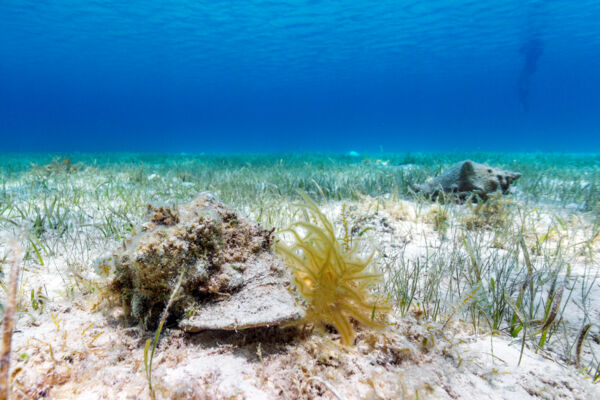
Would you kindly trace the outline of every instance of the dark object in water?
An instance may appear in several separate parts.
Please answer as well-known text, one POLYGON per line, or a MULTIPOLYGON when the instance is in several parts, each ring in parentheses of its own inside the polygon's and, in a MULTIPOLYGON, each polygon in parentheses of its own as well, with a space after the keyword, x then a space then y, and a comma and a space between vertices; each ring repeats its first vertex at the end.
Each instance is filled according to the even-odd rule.
POLYGON ((458 199, 463 201, 468 197, 472 195, 478 195, 481 199, 486 200, 489 194, 500 190, 504 193, 507 193, 510 186, 514 181, 520 178, 521 174, 517 172, 505 171, 486 165, 467 160, 458 163, 454 165, 440 175, 415 187, 416 191, 424 193, 433 199, 442 193, 452 194, 458 199))
POLYGON ((303 317, 304 312, 289 289, 291 281, 288 270, 270 249, 273 230, 266 230, 248 221, 228 208, 210 193, 203 193, 191 202, 174 208, 149 208, 149 221, 142 225, 141 232, 123 243, 111 256, 100 260, 96 268, 109 278, 108 290, 110 295, 119 300, 127 317, 149 328, 154 328, 164 309, 177 277, 183 272, 181 288, 169 310, 170 316, 178 321, 180 328, 186 331, 197 331, 208 329, 235 330, 276 325, 303 317))
POLYGON ((539 59, 543 52, 543 42, 539 37, 534 36, 520 49, 524 57, 524 64, 518 79, 518 88, 519 98, 524 110, 527 112, 529 108, 529 94, 532 76, 534 75, 537 69, 537 64, 539 59))

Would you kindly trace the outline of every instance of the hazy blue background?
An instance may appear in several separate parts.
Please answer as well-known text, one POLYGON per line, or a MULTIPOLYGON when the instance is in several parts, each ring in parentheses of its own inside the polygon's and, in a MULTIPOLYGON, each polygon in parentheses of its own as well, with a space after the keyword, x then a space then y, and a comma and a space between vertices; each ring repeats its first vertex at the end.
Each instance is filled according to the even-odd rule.
POLYGON ((163 1, 1 0, 0 13, 0 151, 94 151, 117 150, 186 152, 259 151, 333 151, 504 150, 600 151, 600 1, 577 0, 537 1, 516 0, 330 1, 163 1))

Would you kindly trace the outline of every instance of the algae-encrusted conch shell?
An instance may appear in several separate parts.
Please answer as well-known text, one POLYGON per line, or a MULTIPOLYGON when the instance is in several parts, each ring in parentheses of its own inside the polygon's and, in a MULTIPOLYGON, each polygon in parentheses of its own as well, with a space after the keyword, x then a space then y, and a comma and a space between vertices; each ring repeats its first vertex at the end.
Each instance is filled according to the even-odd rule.
POLYGON ((287 286, 289 281, 287 269, 282 263, 273 258, 271 254, 266 253, 254 259, 252 264, 246 266, 243 276, 245 284, 236 292, 229 297, 225 296, 216 301, 206 302, 189 317, 184 318, 179 324, 182 329, 190 332, 211 329, 233 330, 276 325, 297 320, 303 317, 304 313, 297 305, 287 286))
POLYGON ((110 275, 109 292, 121 302, 126 316, 138 321, 147 327, 153 327, 159 319, 182 268, 184 273, 180 291, 168 312, 171 316, 178 319, 180 327, 187 331, 198 331, 206 329, 234 330, 265 326, 272 326, 302 318, 304 313, 289 288, 290 282, 289 272, 270 250, 272 232, 253 224, 229 209, 211 193, 202 193, 193 201, 175 208, 149 208, 150 214, 149 222, 143 224, 141 233, 124 242, 112 256, 99 262, 98 270, 110 275))

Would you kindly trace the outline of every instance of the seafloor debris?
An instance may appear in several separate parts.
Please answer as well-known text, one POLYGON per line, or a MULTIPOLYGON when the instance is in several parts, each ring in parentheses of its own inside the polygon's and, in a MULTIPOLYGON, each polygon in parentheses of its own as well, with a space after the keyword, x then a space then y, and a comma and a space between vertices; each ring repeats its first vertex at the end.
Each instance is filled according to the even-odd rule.
POLYGON ((177 319, 180 327, 187 331, 198 331, 206 329, 218 329, 231 330, 274 325, 299 319, 304 313, 289 290, 290 278, 286 268, 271 251, 272 232, 251 223, 230 210, 210 193, 203 193, 193 201, 175 208, 150 208, 149 222, 143 224, 140 233, 124 242, 112 256, 101 259, 97 266, 100 272, 110 276, 108 291, 111 296, 120 300, 126 316, 141 322, 147 327, 155 326, 174 287, 180 273, 184 274, 180 292, 169 310, 171 317, 177 319))
POLYGON ((48 176, 56 174, 67 173, 65 174, 76 172, 83 168, 83 164, 79 163, 72 163, 69 157, 62 158, 56 157, 49 163, 41 166, 34 163, 31 164, 34 171, 41 173, 44 175, 48 176))
POLYGON ((520 178, 521 174, 517 172, 505 171, 485 165, 466 160, 455 164, 443 173, 434 178, 429 180, 422 184, 416 186, 416 190, 434 198, 443 193, 447 193, 451 194, 461 201, 472 195, 478 195, 481 199, 486 200, 489 194, 493 193, 499 190, 503 193, 507 193, 510 186, 513 182, 520 178))

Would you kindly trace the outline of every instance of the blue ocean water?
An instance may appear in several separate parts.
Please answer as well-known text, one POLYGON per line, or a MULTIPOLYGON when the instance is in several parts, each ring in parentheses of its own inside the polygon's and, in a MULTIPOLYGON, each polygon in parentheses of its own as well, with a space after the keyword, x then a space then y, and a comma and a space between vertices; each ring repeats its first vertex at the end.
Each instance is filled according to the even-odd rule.
POLYGON ((381 151, 600 151, 600 0, 536 0, 321 1, 317 0, 271 1, 47 0, 3 0, 0 4, 0 121, 1 151, 156 151, 165 152, 381 151))

